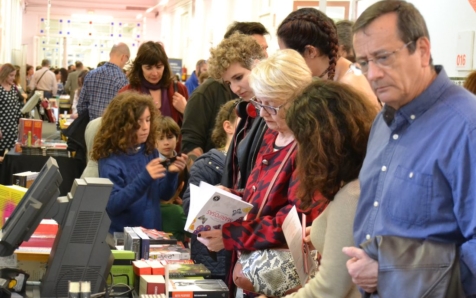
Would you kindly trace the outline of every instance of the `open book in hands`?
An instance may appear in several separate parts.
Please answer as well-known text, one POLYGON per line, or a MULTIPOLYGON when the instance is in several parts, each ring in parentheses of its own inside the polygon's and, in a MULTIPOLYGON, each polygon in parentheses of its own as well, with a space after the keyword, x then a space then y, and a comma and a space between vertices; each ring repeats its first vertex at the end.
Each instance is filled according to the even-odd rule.
POLYGON ((221 230, 223 224, 241 219, 252 209, 253 205, 249 203, 242 201, 241 197, 235 195, 222 189, 202 181, 199 187, 190 183, 190 208, 185 226, 185 230, 192 233, 197 234, 202 231, 221 230))

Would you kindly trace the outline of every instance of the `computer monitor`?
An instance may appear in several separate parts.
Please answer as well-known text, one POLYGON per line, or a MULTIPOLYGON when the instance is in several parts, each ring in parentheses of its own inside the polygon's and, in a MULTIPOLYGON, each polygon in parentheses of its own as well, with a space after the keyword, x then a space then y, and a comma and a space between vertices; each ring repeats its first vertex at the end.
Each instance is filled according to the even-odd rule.
POLYGON ((38 226, 43 218, 53 218, 59 224, 58 231, 49 258, 46 272, 41 281, 41 298, 68 297, 68 281, 91 281, 91 293, 104 291, 107 276, 110 270, 113 259, 109 246, 106 241, 110 220, 105 209, 112 189, 113 184, 109 179, 95 178, 76 179, 70 193, 65 197, 59 197, 59 186, 62 181, 58 166, 54 158, 50 157, 1 230, 0 251, 0 256, 9 256, 20 246, 23 241, 27 241, 38 226))
POLYGON ((19 247, 23 241, 28 241, 35 230, 41 221, 50 210, 52 206, 56 204, 57 199, 59 195, 59 186, 62 181, 62 177, 55 159, 49 158, 39 173, 34 182, 27 191, 11 215, 6 222, 1 231, 0 250, 0 256, 9 256, 13 254, 15 249, 19 247))
POLYGON ((39 112, 37 108, 37 105, 40 100, 41 100, 41 94, 37 92, 35 92, 35 93, 26 103, 22 108, 21 111, 22 114, 26 114, 29 113, 32 118, 36 119, 40 119, 39 112))

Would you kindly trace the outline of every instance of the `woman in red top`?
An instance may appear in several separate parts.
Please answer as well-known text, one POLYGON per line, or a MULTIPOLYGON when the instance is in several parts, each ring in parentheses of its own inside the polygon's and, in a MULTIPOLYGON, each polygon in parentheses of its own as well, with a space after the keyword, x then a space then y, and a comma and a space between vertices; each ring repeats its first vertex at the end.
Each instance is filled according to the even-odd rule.
POLYGON ((170 66, 168 62, 168 58, 162 45, 158 42, 148 41, 140 46, 131 68, 128 77, 130 83, 121 89, 118 93, 130 90, 135 90, 152 96, 155 106, 160 111, 162 116, 168 116, 175 120, 180 127, 188 97, 188 93, 186 88, 181 82, 174 82, 174 75, 171 70, 170 66))
POLYGON ((300 209, 300 202, 296 195, 298 181, 295 176, 296 172, 296 163, 295 159, 297 152, 294 135, 287 125, 285 119, 286 111, 292 101, 310 84, 312 79, 310 71, 301 55, 293 50, 281 50, 259 63, 251 72, 249 79, 250 84, 255 96, 251 102, 259 112, 269 129, 265 132, 255 165, 247 181, 246 187, 242 193, 232 190, 228 190, 242 196, 244 201, 252 203, 253 207, 246 219, 228 223, 223 225, 222 229, 198 233, 199 240, 211 251, 218 251, 222 249, 231 250, 250 251, 278 247, 287 246, 282 229, 283 221, 293 206, 297 206, 298 212, 306 212, 308 224, 323 211, 327 204, 326 200, 321 196, 317 194, 306 210, 300 209), (293 152, 285 163, 273 186, 259 217, 257 215, 269 184, 290 149, 293 152))

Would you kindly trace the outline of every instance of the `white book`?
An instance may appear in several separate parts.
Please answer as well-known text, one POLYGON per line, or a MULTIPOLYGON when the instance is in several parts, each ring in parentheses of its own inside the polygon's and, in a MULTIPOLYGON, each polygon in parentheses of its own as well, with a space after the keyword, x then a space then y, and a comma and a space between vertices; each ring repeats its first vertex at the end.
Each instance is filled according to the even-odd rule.
POLYGON ((285 238, 293 259, 298 274, 303 288, 309 279, 310 275, 315 269, 315 263, 312 259, 311 253, 308 244, 305 243, 303 238, 305 229, 305 222, 303 226, 300 220, 295 206, 294 205, 284 220, 282 227, 285 238))
POLYGON ((249 203, 242 201, 241 197, 235 195, 222 189, 202 181, 199 187, 190 183, 190 207, 189 212, 185 226, 185 230, 192 233, 197 234, 202 231, 221 230, 223 224, 241 219, 252 209, 253 205, 249 203))

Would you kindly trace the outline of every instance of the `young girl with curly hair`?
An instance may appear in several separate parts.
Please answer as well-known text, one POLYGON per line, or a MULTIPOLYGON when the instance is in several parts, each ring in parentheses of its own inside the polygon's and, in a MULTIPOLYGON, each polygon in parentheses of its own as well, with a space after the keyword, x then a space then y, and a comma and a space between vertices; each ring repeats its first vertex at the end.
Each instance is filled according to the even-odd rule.
POLYGON ((176 190, 178 173, 185 168, 185 158, 181 156, 167 168, 162 165, 156 145, 157 137, 157 112, 151 97, 133 92, 125 92, 118 95, 111 101, 102 118, 101 126, 95 138, 91 159, 99 161, 99 177, 109 178, 114 184, 106 209, 111 220, 110 233, 121 232, 125 226, 139 226, 162 230, 162 221, 160 207, 160 201, 171 197, 176 190))

